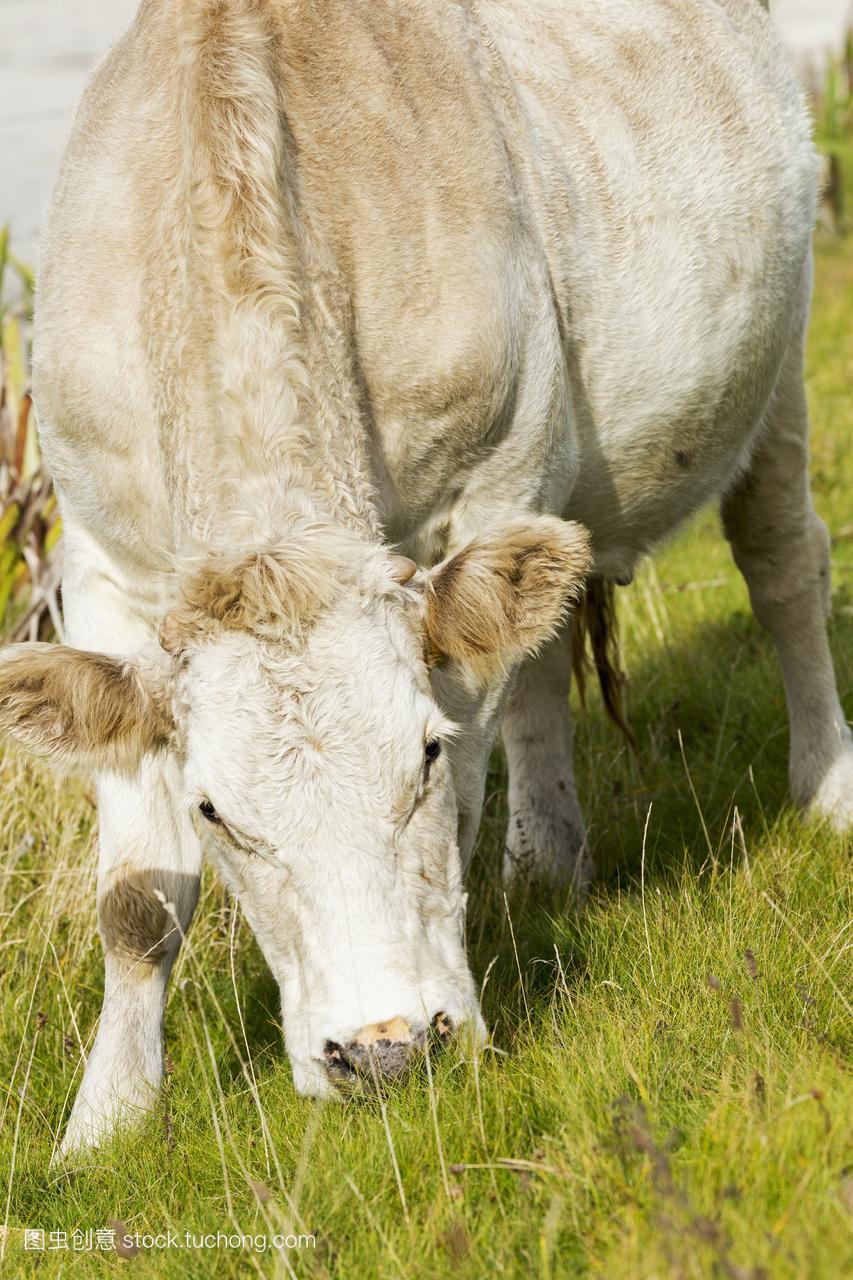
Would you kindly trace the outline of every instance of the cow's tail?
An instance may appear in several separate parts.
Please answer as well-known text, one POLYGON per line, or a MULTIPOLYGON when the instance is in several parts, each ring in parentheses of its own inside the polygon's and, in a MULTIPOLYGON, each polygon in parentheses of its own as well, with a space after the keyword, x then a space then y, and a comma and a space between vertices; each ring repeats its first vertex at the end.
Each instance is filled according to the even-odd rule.
POLYGON ((593 668, 597 676, 607 714, 625 737, 634 755, 639 756, 638 745, 627 716, 625 693, 626 679, 621 664, 614 584, 594 575, 588 581, 585 593, 574 609, 572 621, 572 657, 574 678, 584 706, 589 668, 593 668))

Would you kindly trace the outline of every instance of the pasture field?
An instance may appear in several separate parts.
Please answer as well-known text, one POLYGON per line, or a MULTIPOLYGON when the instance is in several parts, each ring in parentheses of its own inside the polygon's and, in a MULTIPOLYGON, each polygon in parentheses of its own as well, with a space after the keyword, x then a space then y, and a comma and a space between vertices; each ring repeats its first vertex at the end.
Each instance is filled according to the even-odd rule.
MULTIPOLYGON (((379 1102, 321 1106, 294 1096, 277 1023, 277 991, 243 919, 209 872, 196 919, 174 975, 167 1012, 168 1084, 156 1115, 71 1171, 48 1167, 99 1014, 102 974, 95 924, 94 809, 86 780, 63 782, 9 752, 0 761, 0 1195, 6 1227, 0 1274, 17 1278, 130 1274, 142 1278, 289 1276, 367 1280, 506 1277, 651 1279, 832 1280, 853 1274, 853 950, 850 839, 799 823, 786 801, 787 730, 781 679, 769 642, 751 618, 746 595, 712 511, 668 547, 620 598, 632 717, 643 761, 637 766, 592 696, 577 731, 578 777, 602 876, 583 915, 540 890, 504 900, 497 873, 505 814, 505 771, 496 751, 481 837, 470 879, 469 942, 494 1043, 472 1064, 452 1049, 379 1102), (173 1234, 172 1247, 149 1246, 127 1261, 85 1239, 118 1219, 132 1233, 173 1234), (186 1247, 186 1234, 313 1235, 316 1241, 292 1248, 186 1247), (44 1231, 44 1247, 24 1250, 24 1228, 44 1231)), ((853 240, 820 239, 809 360, 815 502, 834 533, 834 616, 831 635, 845 706, 853 715, 853 240)))

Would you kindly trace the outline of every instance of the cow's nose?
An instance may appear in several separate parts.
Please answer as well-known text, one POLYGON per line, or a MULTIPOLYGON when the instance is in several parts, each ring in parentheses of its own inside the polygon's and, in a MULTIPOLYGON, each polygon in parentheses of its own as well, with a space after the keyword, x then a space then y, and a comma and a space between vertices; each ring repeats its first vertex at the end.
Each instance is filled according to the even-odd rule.
POLYGON ((324 1044, 324 1058, 327 1075, 335 1084, 346 1085, 361 1081, 402 1079, 425 1049, 431 1032, 441 1044, 452 1034, 452 1024, 445 1014, 439 1013, 432 1020, 431 1027, 415 1032, 407 1020, 399 1017, 366 1026, 351 1040, 343 1044, 329 1040, 324 1044))

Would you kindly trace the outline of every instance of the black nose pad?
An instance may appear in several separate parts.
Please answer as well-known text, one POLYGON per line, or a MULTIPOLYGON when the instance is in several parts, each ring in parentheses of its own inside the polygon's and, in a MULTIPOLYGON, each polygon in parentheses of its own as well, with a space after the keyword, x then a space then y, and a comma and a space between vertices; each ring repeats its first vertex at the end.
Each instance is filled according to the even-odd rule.
POLYGON ((327 1039, 323 1050, 325 1071, 330 1080, 337 1085, 343 1087, 364 1083, 400 1080, 406 1076, 415 1062, 422 1058, 431 1039, 440 1047, 447 1043, 453 1034, 453 1022, 445 1013, 438 1013, 433 1018, 429 1028, 413 1034, 403 1019, 394 1019, 365 1028, 359 1035, 345 1045, 327 1039))

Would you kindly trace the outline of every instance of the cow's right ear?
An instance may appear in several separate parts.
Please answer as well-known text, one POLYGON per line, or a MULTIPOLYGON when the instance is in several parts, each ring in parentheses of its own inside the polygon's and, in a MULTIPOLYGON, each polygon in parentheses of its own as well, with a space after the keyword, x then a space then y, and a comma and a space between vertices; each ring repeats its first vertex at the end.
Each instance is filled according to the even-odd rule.
POLYGON ((57 645, 34 643, 16 645, 0 650, 0 736, 7 736, 29 751, 63 764, 131 772, 138 766, 143 755, 168 745, 174 730, 166 673, 142 660, 115 657, 57 645))

